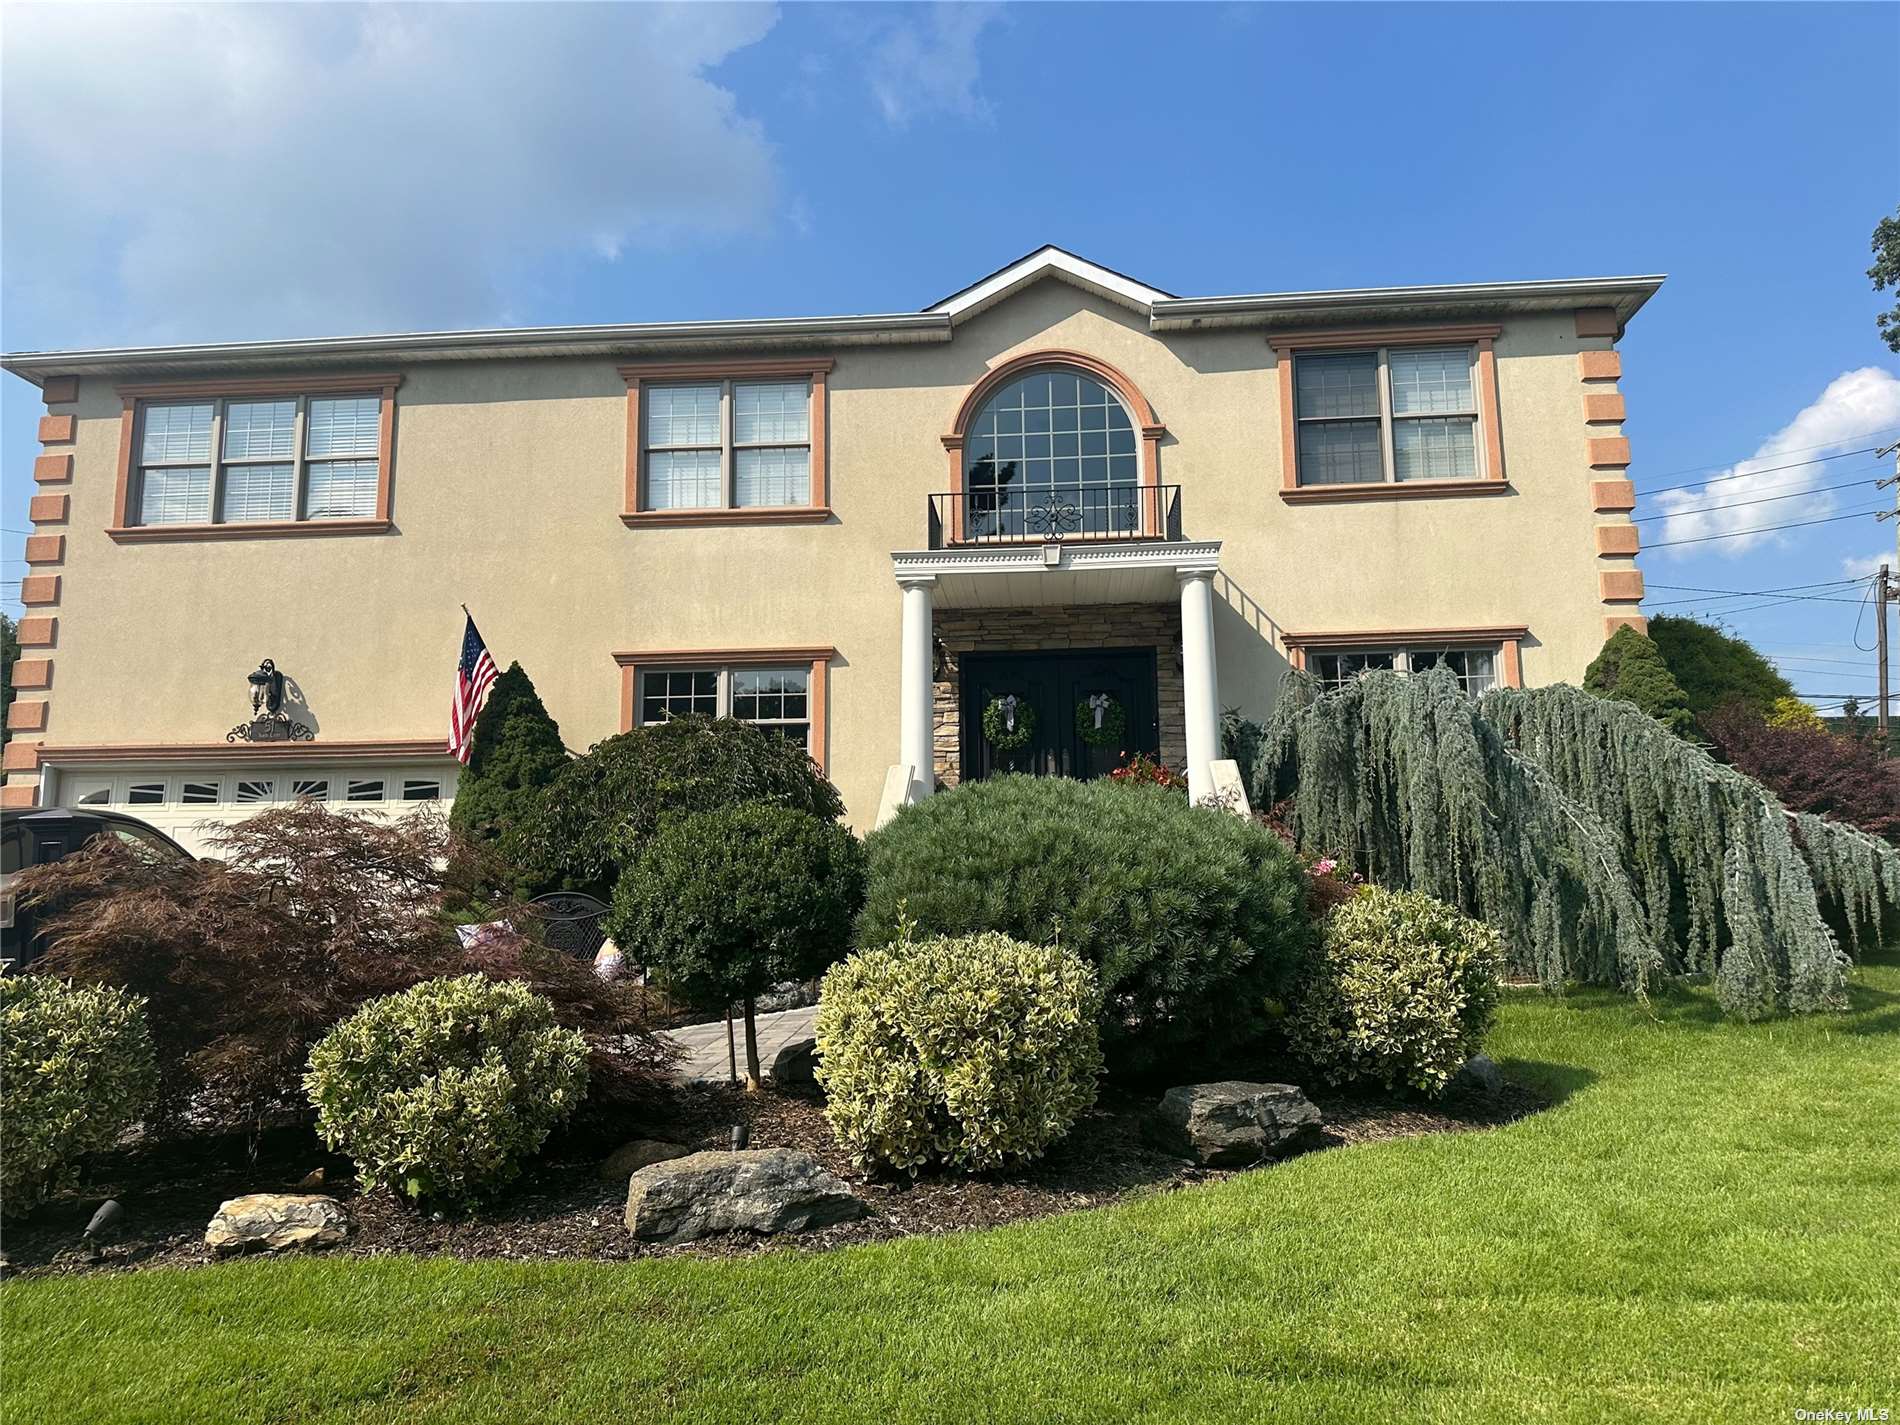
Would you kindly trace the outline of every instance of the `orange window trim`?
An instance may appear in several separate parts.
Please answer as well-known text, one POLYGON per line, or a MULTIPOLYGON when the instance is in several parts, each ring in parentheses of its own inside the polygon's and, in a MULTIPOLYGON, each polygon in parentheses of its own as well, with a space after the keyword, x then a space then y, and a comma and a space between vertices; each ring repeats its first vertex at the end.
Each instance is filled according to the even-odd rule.
POLYGON ((1289 661, 1296 669, 1306 669, 1310 653, 1351 651, 1395 646, 1474 647, 1495 645, 1500 649, 1499 678, 1501 686, 1522 687, 1521 644, 1529 635, 1529 626, 1514 625, 1282 633, 1281 640, 1290 654, 1289 661))
MULTIPOLYGON (((951 543, 962 541, 963 452, 969 428, 991 396, 1012 380, 1038 367, 1066 366, 1087 373, 1116 393, 1127 409, 1140 439, 1139 484, 1151 489, 1159 484, 1159 446, 1167 433, 1144 394, 1121 369, 1089 354, 1069 349, 1042 349, 1020 354, 991 369, 967 391, 948 432, 940 438, 948 459, 949 489, 952 499, 951 543)), ((1159 534, 1159 501, 1152 499, 1143 500, 1145 533, 1159 534)))
POLYGON ((828 771, 828 667, 838 657, 835 647, 810 647, 678 649, 615 652, 612 656, 621 669, 620 731, 631 731, 636 725, 639 674, 644 671, 710 666, 726 668, 748 665, 784 667, 809 664, 808 715, 810 730, 809 754, 821 771, 828 771))
POLYGON ((788 360, 767 359, 714 362, 652 362, 617 367, 627 386, 626 443, 622 521, 631 528, 706 525, 822 523, 830 517, 828 427, 828 377, 836 362, 826 357, 788 360), (654 511, 641 509, 644 462, 642 419, 642 390, 646 385, 692 381, 716 381, 800 377, 810 381, 809 447, 810 451, 809 505, 778 507, 714 507, 703 509, 654 511))
POLYGON ((1276 353, 1280 402, 1282 491, 1289 503, 1332 502, 1365 497, 1390 485, 1415 484, 1420 487, 1409 497, 1483 492, 1469 487, 1502 487, 1505 477, 1502 454, 1501 414, 1494 343, 1503 330, 1498 323, 1351 329, 1295 330, 1271 333, 1266 340, 1276 353), (1298 482, 1298 453, 1294 366, 1300 352, 1435 344, 1466 343, 1476 346, 1478 424, 1482 433, 1484 470, 1478 480, 1423 482, 1384 481, 1378 484, 1301 487, 1298 482), (1333 493, 1312 497, 1306 493, 1323 489, 1333 493))
MULTIPOLYGON (((128 384, 116 388, 122 404, 113 522, 106 533, 118 543, 137 543, 387 533, 391 528, 396 392, 403 379, 399 373, 382 373, 128 384), (142 403, 158 401, 365 393, 381 393, 376 510, 374 516, 357 519, 151 525, 130 524, 138 415, 142 403)), ((222 451, 211 452, 214 471, 222 461, 222 451)))

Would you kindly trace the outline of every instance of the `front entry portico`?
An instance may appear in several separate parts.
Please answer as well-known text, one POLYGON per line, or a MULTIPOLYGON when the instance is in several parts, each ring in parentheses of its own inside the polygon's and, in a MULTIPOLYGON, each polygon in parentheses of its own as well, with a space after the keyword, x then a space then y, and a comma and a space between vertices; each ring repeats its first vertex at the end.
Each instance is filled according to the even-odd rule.
MULTIPOLYGON (((1212 580, 1219 567, 1220 543, 1171 540, 1122 545, 1054 542, 900 552, 893 555, 894 572, 902 594, 899 760, 888 776, 880 822, 935 790, 941 767, 938 736, 940 675, 945 655, 936 631, 939 615, 964 627, 981 623, 987 610, 1006 623, 1015 611, 1062 609, 1071 650, 1107 649, 1131 640, 1116 637, 1116 612, 1132 605, 1175 606, 1179 612, 1178 646, 1168 649, 1147 646, 1178 669, 1156 674, 1160 700, 1178 675, 1181 747, 1191 796, 1198 801, 1214 794, 1211 764, 1219 755, 1219 695, 1214 646, 1212 580)), ((969 709, 958 710, 959 730, 968 724, 969 709)), ((1025 651, 1039 647, 1032 641, 1016 646, 1025 651)))

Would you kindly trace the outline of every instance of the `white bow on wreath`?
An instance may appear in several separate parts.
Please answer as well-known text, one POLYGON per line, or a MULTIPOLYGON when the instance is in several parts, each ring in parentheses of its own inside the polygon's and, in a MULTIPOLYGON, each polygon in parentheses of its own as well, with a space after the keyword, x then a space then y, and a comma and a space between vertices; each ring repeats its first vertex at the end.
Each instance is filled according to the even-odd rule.
POLYGON ((1007 695, 997 699, 997 704, 1002 714, 1006 731, 1012 734, 1016 732, 1016 718, 1018 699, 1015 695, 1007 695))
POLYGON ((1103 727, 1104 719, 1112 703, 1110 695, 1106 693, 1096 693, 1088 697, 1086 703, 1092 714, 1095 730, 1100 731, 1103 727))

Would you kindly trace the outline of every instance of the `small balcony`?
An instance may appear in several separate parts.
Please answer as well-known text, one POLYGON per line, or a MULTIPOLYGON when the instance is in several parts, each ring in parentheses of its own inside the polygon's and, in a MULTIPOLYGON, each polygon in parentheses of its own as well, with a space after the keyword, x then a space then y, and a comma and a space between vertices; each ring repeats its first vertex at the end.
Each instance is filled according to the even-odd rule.
POLYGON ((929 546, 932 550, 966 546, 1041 543, 1117 543, 1182 540, 1179 485, 1137 485, 1103 486, 1060 485, 1031 488, 989 487, 929 496, 929 546))

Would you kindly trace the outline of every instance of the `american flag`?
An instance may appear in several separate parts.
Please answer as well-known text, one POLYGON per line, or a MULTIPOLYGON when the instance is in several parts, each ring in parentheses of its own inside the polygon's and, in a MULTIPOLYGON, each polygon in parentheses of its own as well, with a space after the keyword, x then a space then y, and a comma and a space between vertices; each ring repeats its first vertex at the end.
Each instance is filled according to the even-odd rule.
POLYGON ((448 751, 466 766, 470 761, 476 720, 486 695, 497 677, 497 669, 473 621, 469 614, 456 675, 456 689, 451 711, 448 751))

